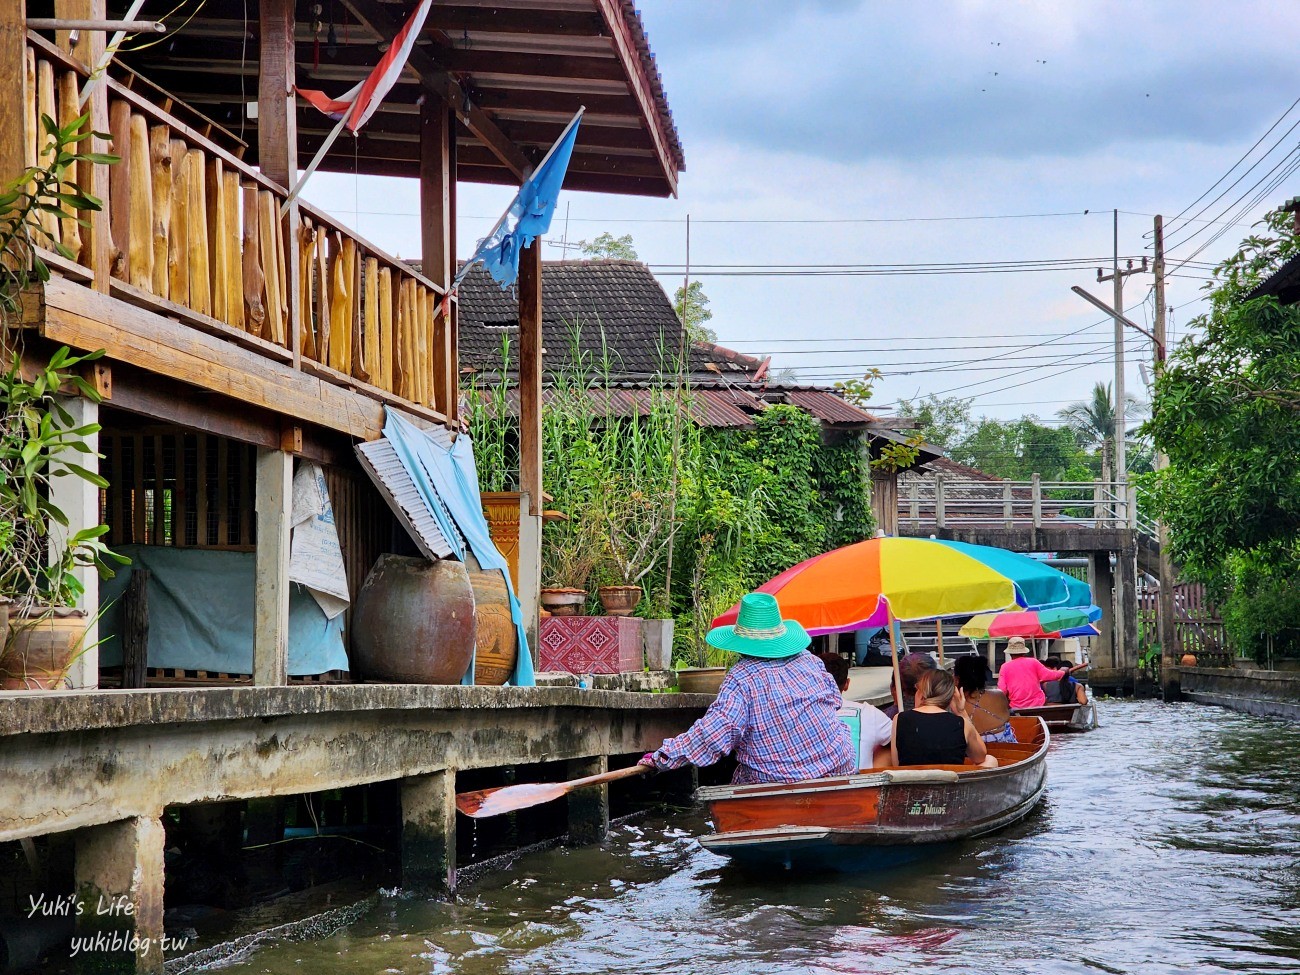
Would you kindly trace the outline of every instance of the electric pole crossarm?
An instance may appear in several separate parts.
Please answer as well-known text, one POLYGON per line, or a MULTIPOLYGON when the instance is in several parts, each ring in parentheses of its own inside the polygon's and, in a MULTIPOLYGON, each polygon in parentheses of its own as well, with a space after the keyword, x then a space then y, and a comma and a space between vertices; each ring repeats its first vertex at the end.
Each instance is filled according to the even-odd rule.
POLYGON ((1117 312, 1113 308, 1079 286, 1072 286, 1071 290, 1123 325, 1131 328, 1151 339, 1155 346, 1161 361, 1164 357, 1163 344, 1153 332, 1136 323, 1127 317, 1117 312))

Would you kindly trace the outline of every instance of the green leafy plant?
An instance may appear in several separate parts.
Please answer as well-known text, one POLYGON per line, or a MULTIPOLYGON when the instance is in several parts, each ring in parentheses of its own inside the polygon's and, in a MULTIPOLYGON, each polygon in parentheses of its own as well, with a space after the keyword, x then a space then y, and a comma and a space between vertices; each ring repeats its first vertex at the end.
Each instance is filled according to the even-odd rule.
POLYGON ((113 155, 79 150, 77 145, 91 138, 110 139, 110 135, 84 130, 90 115, 83 115, 61 128, 49 115, 41 115, 41 124, 48 141, 41 155, 44 162, 25 171, 0 191, 0 290, 0 310, 6 323, 20 309, 22 292, 34 281, 48 281, 49 273, 36 248, 49 247, 69 260, 76 257, 40 219, 41 213, 53 215, 55 226, 69 220, 88 227, 88 221, 75 215, 76 211, 99 211, 103 202, 86 192, 71 176, 82 163, 114 163, 119 158, 113 155))
POLYGON ((42 366, 33 365, 22 356, 19 332, 10 319, 21 310, 23 291, 50 276, 37 248, 49 246, 66 258, 74 258, 41 215, 53 215, 53 227, 69 219, 86 226, 87 221, 74 213, 99 211, 102 202, 84 191, 71 176, 79 164, 113 164, 115 156, 78 150, 79 144, 92 137, 109 138, 106 134, 84 131, 88 115, 60 127, 47 115, 40 120, 48 141, 41 154, 42 164, 26 170, 0 192, 0 305, 8 364, 0 379, 0 597, 9 600, 17 618, 14 633, 45 621, 59 608, 74 605, 85 592, 77 570, 93 566, 103 575, 111 574, 109 563, 127 563, 104 545, 105 524, 71 531, 69 517, 51 501, 51 487, 55 478, 76 477, 102 489, 107 482, 73 458, 93 454, 85 439, 100 431, 99 424, 79 424, 59 400, 61 395, 78 395, 97 403, 99 394, 80 374, 81 366, 103 355, 102 351, 76 355, 63 346, 42 366))

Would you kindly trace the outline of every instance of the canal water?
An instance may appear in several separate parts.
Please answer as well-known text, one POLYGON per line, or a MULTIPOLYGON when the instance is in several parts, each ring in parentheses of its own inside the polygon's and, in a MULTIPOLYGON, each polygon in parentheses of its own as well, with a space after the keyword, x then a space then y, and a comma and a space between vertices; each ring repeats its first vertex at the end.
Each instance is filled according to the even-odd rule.
POLYGON ((664 811, 615 830, 603 847, 555 849, 523 856, 506 872, 485 877, 452 906, 385 893, 368 913, 339 932, 315 941, 267 946, 227 962, 225 967, 274 974, 420 975, 510 973, 775 973, 992 973, 1245 973, 1300 972, 1300 726, 1191 705, 1114 701, 1101 703, 1102 728, 1089 735, 1056 737, 1051 748, 1048 799, 1029 819, 998 835, 953 846, 918 863, 873 876, 797 878, 779 873, 746 876, 700 848, 691 837, 707 828, 700 813, 664 811))

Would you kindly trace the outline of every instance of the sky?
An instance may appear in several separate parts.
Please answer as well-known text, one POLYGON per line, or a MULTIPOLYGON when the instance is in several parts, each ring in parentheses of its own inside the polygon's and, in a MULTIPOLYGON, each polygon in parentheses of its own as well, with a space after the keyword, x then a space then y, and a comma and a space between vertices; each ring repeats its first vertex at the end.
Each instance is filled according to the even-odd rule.
MULTIPOLYGON (((918 3, 842 0, 642 0, 640 9, 687 157, 676 200, 572 192, 563 194, 544 257, 560 259, 560 243, 628 233, 669 292, 682 284, 689 214, 691 278, 703 281, 719 343, 754 355, 772 355, 774 369, 794 369, 801 381, 827 383, 881 369, 871 404, 889 414, 900 400, 930 394, 972 397, 974 413, 1004 418, 1032 414, 1046 419, 1115 376, 1113 324, 1069 289, 1078 284, 1110 303, 1113 285, 1097 283, 1095 268, 1112 262, 1116 209, 1120 260, 1149 258, 1153 215, 1163 213, 1173 273, 1167 291, 1175 340, 1197 313, 1207 266, 1231 254, 1263 212, 1300 193, 1300 127, 1295 41, 1300 34, 1300 4, 1202 0, 1019 2, 1012 0, 927 0, 918 3), (994 273, 863 273, 866 265, 1016 264, 1061 260, 1074 265, 994 273)), ((304 194, 400 256, 419 254, 418 189, 413 181, 320 174, 304 194)), ((509 188, 459 185, 459 256, 485 234, 513 194, 509 188)), ((1134 322, 1150 325, 1152 274, 1139 272, 1126 279, 1125 306, 1134 322)), ((1138 360, 1150 361, 1150 342, 1131 330, 1126 337, 1125 390, 1146 397, 1138 360)))

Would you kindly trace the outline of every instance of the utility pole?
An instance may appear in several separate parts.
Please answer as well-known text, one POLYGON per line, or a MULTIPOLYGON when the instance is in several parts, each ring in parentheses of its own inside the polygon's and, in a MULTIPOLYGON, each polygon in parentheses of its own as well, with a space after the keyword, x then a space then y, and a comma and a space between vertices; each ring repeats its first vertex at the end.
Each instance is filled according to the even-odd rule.
POLYGON ((1123 279, 1131 274, 1147 272, 1147 262, 1144 256, 1141 266, 1134 268, 1131 258, 1125 270, 1119 268, 1118 234, 1118 209, 1113 211, 1113 233, 1114 251, 1112 273, 1105 276, 1101 269, 1097 270, 1097 282, 1113 281, 1114 338, 1115 375, 1113 392, 1114 402, 1114 453, 1116 492, 1125 492, 1127 485, 1126 450, 1126 420, 1125 367, 1123 312, 1123 279))
MULTIPOLYGON (((1174 590, 1176 584, 1169 552, 1169 534, 1164 520, 1157 521, 1157 539, 1159 546, 1158 569, 1159 598, 1157 610, 1157 635, 1161 648, 1161 678, 1163 699, 1167 701, 1178 701, 1181 696, 1180 680, 1175 668, 1178 664, 1175 647, 1177 630, 1174 590)), ((1154 259, 1153 263, 1155 304, 1153 352, 1154 358, 1154 374, 1157 382, 1163 373, 1167 357, 1164 235, 1162 215, 1155 215, 1154 220, 1154 259)), ((1157 473, 1168 467, 1168 456, 1158 449, 1153 460, 1157 473)))
MULTIPOLYGON (((1127 425, 1125 379, 1123 279, 1129 275, 1147 271, 1147 262, 1144 256, 1140 267, 1134 268, 1131 258, 1126 269, 1120 269, 1118 242, 1118 209, 1113 210, 1113 259, 1111 275, 1105 275, 1098 269, 1097 282, 1113 281, 1113 302, 1115 379, 1113 393, 1114 425, 1114 483, 1112 489, 1115 496, 1116 523, 1127 523, 1130 519, 1119 520, 1120 506, 1130 499, 1127 481, 1126 446, 1127 425)), ((1131 657, 1136 660, 1136 619, 1130 632, 1127 607, 1136 605, 1136 593, 1126 591, 1136 583, 1136 565, 1125 571, 1125 551, 1117 552, 1118 563, 1114 577, 1114 604, 1118 625, 1114 630, 1115 637, 1113 644, 1116 665, 1121 666, 1131 657)))

